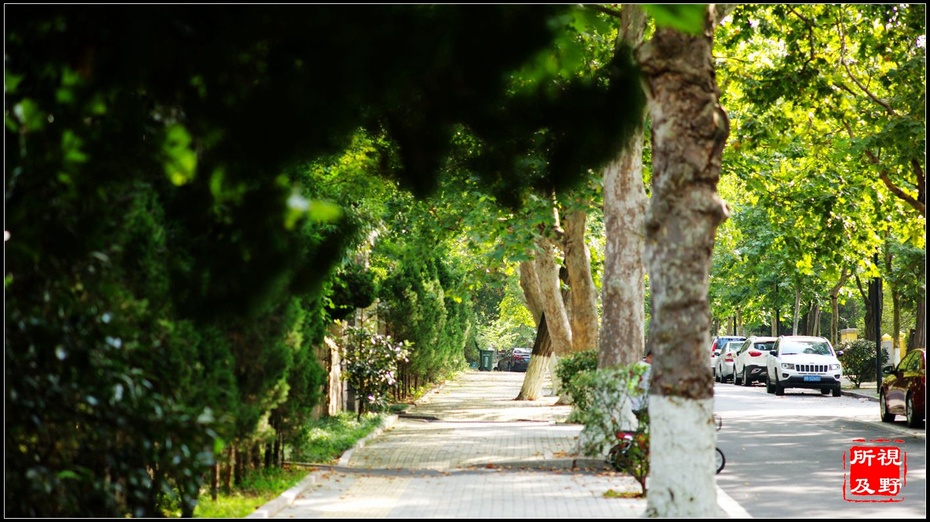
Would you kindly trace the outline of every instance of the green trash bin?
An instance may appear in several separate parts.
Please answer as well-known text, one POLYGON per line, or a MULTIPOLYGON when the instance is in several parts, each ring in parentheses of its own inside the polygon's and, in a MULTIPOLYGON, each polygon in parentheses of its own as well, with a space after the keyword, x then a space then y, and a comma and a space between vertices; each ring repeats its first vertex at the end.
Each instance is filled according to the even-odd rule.
POLYGON ((493 364, 493 358, 494 350, 485 350, 479 349, 480 356, 480 360, 478 369, 481 371, 491 371, 493 364))

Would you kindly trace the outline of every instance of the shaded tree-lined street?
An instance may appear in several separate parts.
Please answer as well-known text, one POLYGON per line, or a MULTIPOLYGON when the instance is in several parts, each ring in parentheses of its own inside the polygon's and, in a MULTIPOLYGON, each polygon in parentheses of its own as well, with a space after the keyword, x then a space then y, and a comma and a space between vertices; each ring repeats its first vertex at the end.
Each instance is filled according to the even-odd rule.
POLYGON ((839 333, 852 331, 877 345, 889 333, 890 361, 925 343, 925 7, 921 5, 728 5, 300 6, 41 6, 5 5, 5 383, 8 516, 192 516, 200 498, 236 490, 254 473, 281 468, 286 457, 303 453, 308 421, 350 410, 360 417, 412 399, 479 361, 479 351, 536 346, 518 400, 568 399, 557 382, 543 386, 564 358, 596 351, 597 372, 622 371, 652 349, 652 516, 711 516, 714 390, 704 361, 712 335, 801 333, 827 336, 839 347, 839 333))

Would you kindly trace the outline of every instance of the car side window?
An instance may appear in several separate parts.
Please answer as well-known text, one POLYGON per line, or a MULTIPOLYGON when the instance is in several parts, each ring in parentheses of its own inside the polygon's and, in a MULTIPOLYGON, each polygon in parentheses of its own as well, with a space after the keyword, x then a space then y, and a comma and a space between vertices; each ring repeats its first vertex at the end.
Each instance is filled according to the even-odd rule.
POLYGON ((920 357, 919 359, 920 353, 915 351, 907 355, 904 360, 901 361, 901 370, 908 372, 914 372, 919 371, 920 357))
POLYGON ((752 343, 750 343, 752 342, 747 340, 747 341, 743 343, 740 347, 738 351, 739 354, 741 354, 748 350, 752 343))

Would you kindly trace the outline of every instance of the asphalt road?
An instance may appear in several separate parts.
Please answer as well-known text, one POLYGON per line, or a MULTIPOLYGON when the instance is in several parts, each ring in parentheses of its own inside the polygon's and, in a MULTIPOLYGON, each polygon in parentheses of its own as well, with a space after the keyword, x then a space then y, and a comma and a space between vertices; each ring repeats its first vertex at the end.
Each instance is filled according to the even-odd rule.
POLYGON ((752 517, 769 518, 926 518, 926 463, 925 430, 907 428, 902 420, 891 424, 880 422, 877 402, 864 398, 823 396, 818 391, 788 389, 782 398, 766 392, 763 384, 748 387, 716 383, 715 388, 715 411, 723 417, 723 427, 718 434, 718 444, 727 456, 726 469, 717 476, 717 484, 752 517), (904 485, 899 494, 892 497, 860 496, 851 493, 849 451, 853 447, 897 447, 905 456, 904 485))

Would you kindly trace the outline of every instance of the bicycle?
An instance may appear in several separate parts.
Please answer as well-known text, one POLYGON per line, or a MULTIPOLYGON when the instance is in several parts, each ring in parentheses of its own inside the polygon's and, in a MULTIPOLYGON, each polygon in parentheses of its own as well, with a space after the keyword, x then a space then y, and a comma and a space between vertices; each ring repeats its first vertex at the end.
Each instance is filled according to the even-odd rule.
MULTIPOLYGON (((721 449, 717 446, 715 446, 715 464, 716 474, 719 474, 724 468, 726 463, 726 459, 724 454, 721 449)), ((722 427, 722 419, 719 415, 715 414, 713 415, 715 423, 716 431, 720 431, 722 427)))
MULTIPOLYGON (((642 483, 639 476, 645 477, 648 473, 649 446, 648 425, 648 417, 644 412, 639 418, 639 424, 636 430, 619 430, 616 435, 619 441, 609 450, 606 460, 616 471, 629 472, 642 483)), ((724 469, 726 462, 726 457, 719 447, 715 445, 715 474, 719 474, 724 469)), ((715 430, 719 432, 722 427, 722 417, 714 413, 715 430)))
POLYGON ((649 424, 647 409, 635 413, 638 420, 638 424, 636 430, 621 430, 616 433, 618 441, 608 452, 606 459, 610 466, 617 471, 628 473, 639 482, 644 495, 646 491, 646 478, 649 472, 649 441, 648 428, 649 424))

